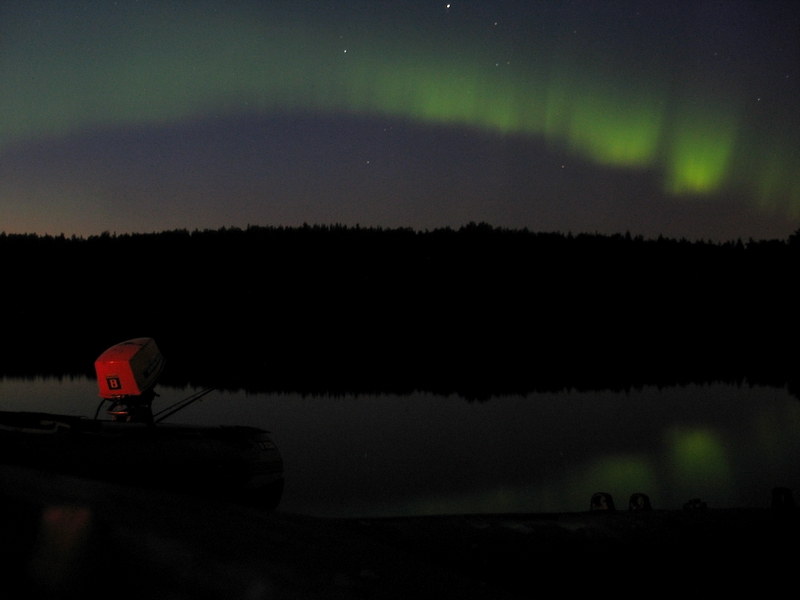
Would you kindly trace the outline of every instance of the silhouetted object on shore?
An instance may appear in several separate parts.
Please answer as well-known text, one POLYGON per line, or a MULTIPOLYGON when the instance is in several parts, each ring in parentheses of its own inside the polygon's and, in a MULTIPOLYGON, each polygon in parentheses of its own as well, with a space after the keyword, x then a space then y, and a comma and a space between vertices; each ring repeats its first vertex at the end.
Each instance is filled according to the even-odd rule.
POLYGON ((793 498, 793 494, 791 489, 783 487, 775 487, 772 491, 772 501, 771 508, 778 510, 794 510, 796 507, 795 502, 793 498))
POLYGON ((629 502, 629 511, 648 511, 652 509, 649 497, 643 493, 635 493, 630 496, 629 502))
POLYGON ((614 512, 615 508, 612 496, 607 493, 600 492, 593 494, 590 503, 590 511, 605 511, 614 512))
POLYGON ((695 498, 690 500, 683 505, 683 510, 696 510, 707 509, 707 504, 699 498, 695 498))

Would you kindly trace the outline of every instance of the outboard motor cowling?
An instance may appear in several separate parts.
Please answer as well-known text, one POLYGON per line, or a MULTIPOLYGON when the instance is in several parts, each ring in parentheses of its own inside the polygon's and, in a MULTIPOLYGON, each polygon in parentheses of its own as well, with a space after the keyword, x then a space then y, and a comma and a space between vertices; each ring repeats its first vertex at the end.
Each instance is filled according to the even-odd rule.
POLYGON ((164 367, 165 361, 153 338, 135 338, 115 345, 103 352, 95 362, 95 366, 100 394, 103 399, 112 401, 112 407, 107 411, 117 420, 152 422, 152 413, 151 404, 155 395, 153 388, 164 367))

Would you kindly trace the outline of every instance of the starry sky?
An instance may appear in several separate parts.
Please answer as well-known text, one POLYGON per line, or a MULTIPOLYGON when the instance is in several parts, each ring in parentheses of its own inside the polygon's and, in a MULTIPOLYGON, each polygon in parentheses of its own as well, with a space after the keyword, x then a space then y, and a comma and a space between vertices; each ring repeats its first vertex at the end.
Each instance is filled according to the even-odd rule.
POLYGON ((672 0, 654 2, 477 0, 435 1, 330 0, 190 2, 0 1, 0 231, 83 235, 256 225, 342 224, 427 229, 483 221, 497 226, 545 231, 618 233, 714 240, 785 238, 800 227, 800 9, 796 2, 672 0))

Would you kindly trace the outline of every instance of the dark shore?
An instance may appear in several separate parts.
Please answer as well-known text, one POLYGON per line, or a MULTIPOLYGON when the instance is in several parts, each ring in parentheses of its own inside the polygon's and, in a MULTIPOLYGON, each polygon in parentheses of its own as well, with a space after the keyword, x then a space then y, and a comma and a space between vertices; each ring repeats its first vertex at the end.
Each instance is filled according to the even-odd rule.
POLYGON ((376 519, 324 519, 255 509, 185 496, 119 486, 4 465, 0 470, 4 551, 15 558, 6 562, 7 586, 21 585, 27 597, 62 598, 111 593, 116 597, 191 598, 373 598, 450 597, 510 598, 574 593, 608 596, 634 594, 646 597, 713 595, 730 592, 782 593, 794 583, 793 568, 799 519, 796 511, 764 509, 656 510, 645 512, 425 516, 376 519))

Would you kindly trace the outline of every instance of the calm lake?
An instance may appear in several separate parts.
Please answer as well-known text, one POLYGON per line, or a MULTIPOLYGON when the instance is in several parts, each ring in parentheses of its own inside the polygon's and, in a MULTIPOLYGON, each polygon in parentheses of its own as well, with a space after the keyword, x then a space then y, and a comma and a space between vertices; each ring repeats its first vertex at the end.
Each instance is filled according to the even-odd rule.
MULTIPOLYGON (((593 492, 610 492, 618 508, 627 508, 628 497, 635 492, 648 493, 654 508, 676 509, 697 496, 713 507, 769 507, 773 486, 800 489, 800 402, 784 389, 717 384, 622 392, 563 392, 501 397, 480 403, 429 394, 323 397, 214 392, 170 418, 168 422, 198 425, 250 425, 269 430, 284 459, 286 486, 279 510, 317 516, 364 517, 455 513, 587 511, 593 492)), ((7 411, 40 411, 92 417, 99 403, 96 381, 84 378, 23 380, 0 378, 0 406, 7 411)), ((199 390, 158 386, 154 412, 199 390)))

